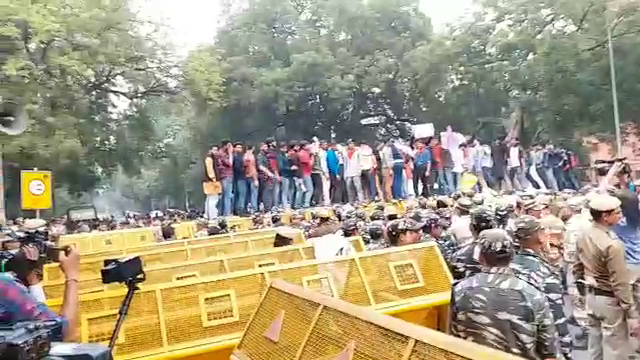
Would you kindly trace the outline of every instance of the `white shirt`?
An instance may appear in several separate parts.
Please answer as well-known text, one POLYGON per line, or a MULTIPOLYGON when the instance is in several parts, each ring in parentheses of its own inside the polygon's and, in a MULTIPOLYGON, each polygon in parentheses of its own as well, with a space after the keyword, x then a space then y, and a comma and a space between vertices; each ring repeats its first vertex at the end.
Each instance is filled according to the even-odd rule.
POLYGON ((371 170, 373 166, 373 157, 374 157, 372 149, 367 145, 361 145, 359 151, 360 149, 360 169, 363 170, 371 170))
POLYGON ((521 166, 520 161, 519 147, 515 146, 509 148, 508 167, 510 168, 517 167, 521 166))
POLYGON ((322 170, 322 173, 326 175, 329 173, 327 159, 327 153, 325 150, 321 149, 320 148, 316 156, 319 156, 320 165, 322 170))
POLYGON ((462 150, 458 148, 459 149, 450 149, 451 158, 453 163, 453 166, 452 171, 457 173, 461 173, 464 172, 464 154, 462 150))
POLYGON ((482 148, 483 154, 482 152, 482 157, 481 161, 483 169, 484 168, 489 168, 493 167, 493 162, 491 154, 491 148, 487 145, 483 145, 482 148))

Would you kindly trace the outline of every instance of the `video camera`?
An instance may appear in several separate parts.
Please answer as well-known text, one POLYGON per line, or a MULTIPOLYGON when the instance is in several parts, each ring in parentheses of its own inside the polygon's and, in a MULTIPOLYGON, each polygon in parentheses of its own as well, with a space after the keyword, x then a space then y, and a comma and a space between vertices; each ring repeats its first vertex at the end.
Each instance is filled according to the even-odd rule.
POLYGON ((140 257, 136 256, 127 258, 115 260, 109 259, 104 261, 104 267, 101 271, 102 280, 103 284, 117 283, 140 282, 145 281, 145 274, 143 270, 142 262, 140 257))
POLYGON ((51 262, 59 262, 60 251, 70 252, 70 247, 57 247, 52 243, 48 241, 49 236, 47 231, 37 230, 32 231, 16 232, 8 232, 9 240, 4 241, 1 245, 0 254, 0 272, 13 272, 19 280, 26 282, 26 278, 34 269, 41 269, 44 264, 51 262), (28 259, 26 254, 23 249, 27 246, 34 246, 38 251, 40 257, 36 260, 28 259), (9 245, 17 242, 19 246, 14 248, 9 245))
POLYGON ((617 175, 620 174, 626 174, 630 175, 632 172, 626 157, 619 157, 621 158, 616 158, 608 160, 597 159, 594 163, 594 167, 598 176, 606 176, 610 170, 613 164, 620 162, 624 164, 622 168, 617 175))
POLYGON ((56 334, 60 334, 62 330, 60 323, 49 321, 40 321, 36 322, 26 322, 10 325, 0 325, 0 360, 36 360, 40 359, 45 360, 112 360, 111 350, 106 346, 99 344, 78 344, 60 343, 52 342, 56 334))

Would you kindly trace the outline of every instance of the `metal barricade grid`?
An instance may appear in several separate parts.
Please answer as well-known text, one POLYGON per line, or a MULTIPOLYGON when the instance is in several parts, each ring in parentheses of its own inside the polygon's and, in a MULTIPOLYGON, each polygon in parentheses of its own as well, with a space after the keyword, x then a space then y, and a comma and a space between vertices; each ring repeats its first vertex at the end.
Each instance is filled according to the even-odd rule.
MULTIPOLYGON (((421 254, 426 257, 436 245, 432 244, 419 244, 403 247, 393 248, 370 254, 359 253, 332 261, 311 260, 295 263, 208 277, 188 278, 181 282, 144 286, 135 295, 131 310, 124 327, 124 339, 116 348, 116 359, 130 359, 151 354, 162 354, 182 349, 219 343, 223 341, 237 341, 264 294, 270 279, 282 278, 298 283, 305 283, 307 288, 334 294, 338 298, 367 306, 385 304, 371 301, 375 297, 371 294, 372 282, 380 279, 366 279, 357 263, 371 256, 397 261, 410 260, 421 254)), ((110 291, 80 296, 80 313, 89 319, 98 318, 99 322, 82 321, 78 332, 89 339, 100 339, 110 321, 114 322, 113 312, 118 310, 126 291, 110 291)), ((449 270, 442 267, 429 269, 421 275, 426 278, 449 270)), ((53 309, 59 309, 63 299, 56 299, 49 302, 53 309)), ((412 298, 407 298, 404 306, 415 308, 412 298)), ((446 296, 450 289, 440 294, 446 296)), ((424 302, 421 306, 433 306, 424 302)), ((399 307, 398 302, 394 302, 394 306, 399 307)))

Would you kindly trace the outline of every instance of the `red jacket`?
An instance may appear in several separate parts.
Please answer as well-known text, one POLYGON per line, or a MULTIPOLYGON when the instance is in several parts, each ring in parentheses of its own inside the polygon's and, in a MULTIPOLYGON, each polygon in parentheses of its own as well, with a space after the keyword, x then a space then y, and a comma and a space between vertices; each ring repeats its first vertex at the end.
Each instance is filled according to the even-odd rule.
POLYGON ((312 172, 313 162, 313 158, 311 154, 306 150, 300 150, 298 153, 301 171, 303 176, 310 176, 312 172))

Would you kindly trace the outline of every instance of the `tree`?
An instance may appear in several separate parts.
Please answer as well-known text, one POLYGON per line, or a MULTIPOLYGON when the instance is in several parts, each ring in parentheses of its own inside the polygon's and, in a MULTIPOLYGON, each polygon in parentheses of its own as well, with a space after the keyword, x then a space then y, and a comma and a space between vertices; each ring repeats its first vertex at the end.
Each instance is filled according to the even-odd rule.
MULTIPOLYGON (((72 193, 81 193, 94 188, 102 178, 122 167, 129 172, 139 171, 139 163, 146 147, 146 137, 151 126, 144 117, 137 115, 137 109, 150 97, 175 93, 175 65, 168 49, 156 40, 158 36, 153 28, 137 19, 126 0, 103 1, 48 0, 35 3, 24 0, 11 0, 0 12, 3 61, 0 80, 3 84, 0 96, 22 102, 27 107, 30 117, 29 127, 23 135, 12 137, 0 135, 5 159, 19 168, 36 167, 54 170, 57 185, 63 185, 72 193)), ((17 208, 18 184, 17 168, 9 168, 7 186, 9 204, 17 208)))

